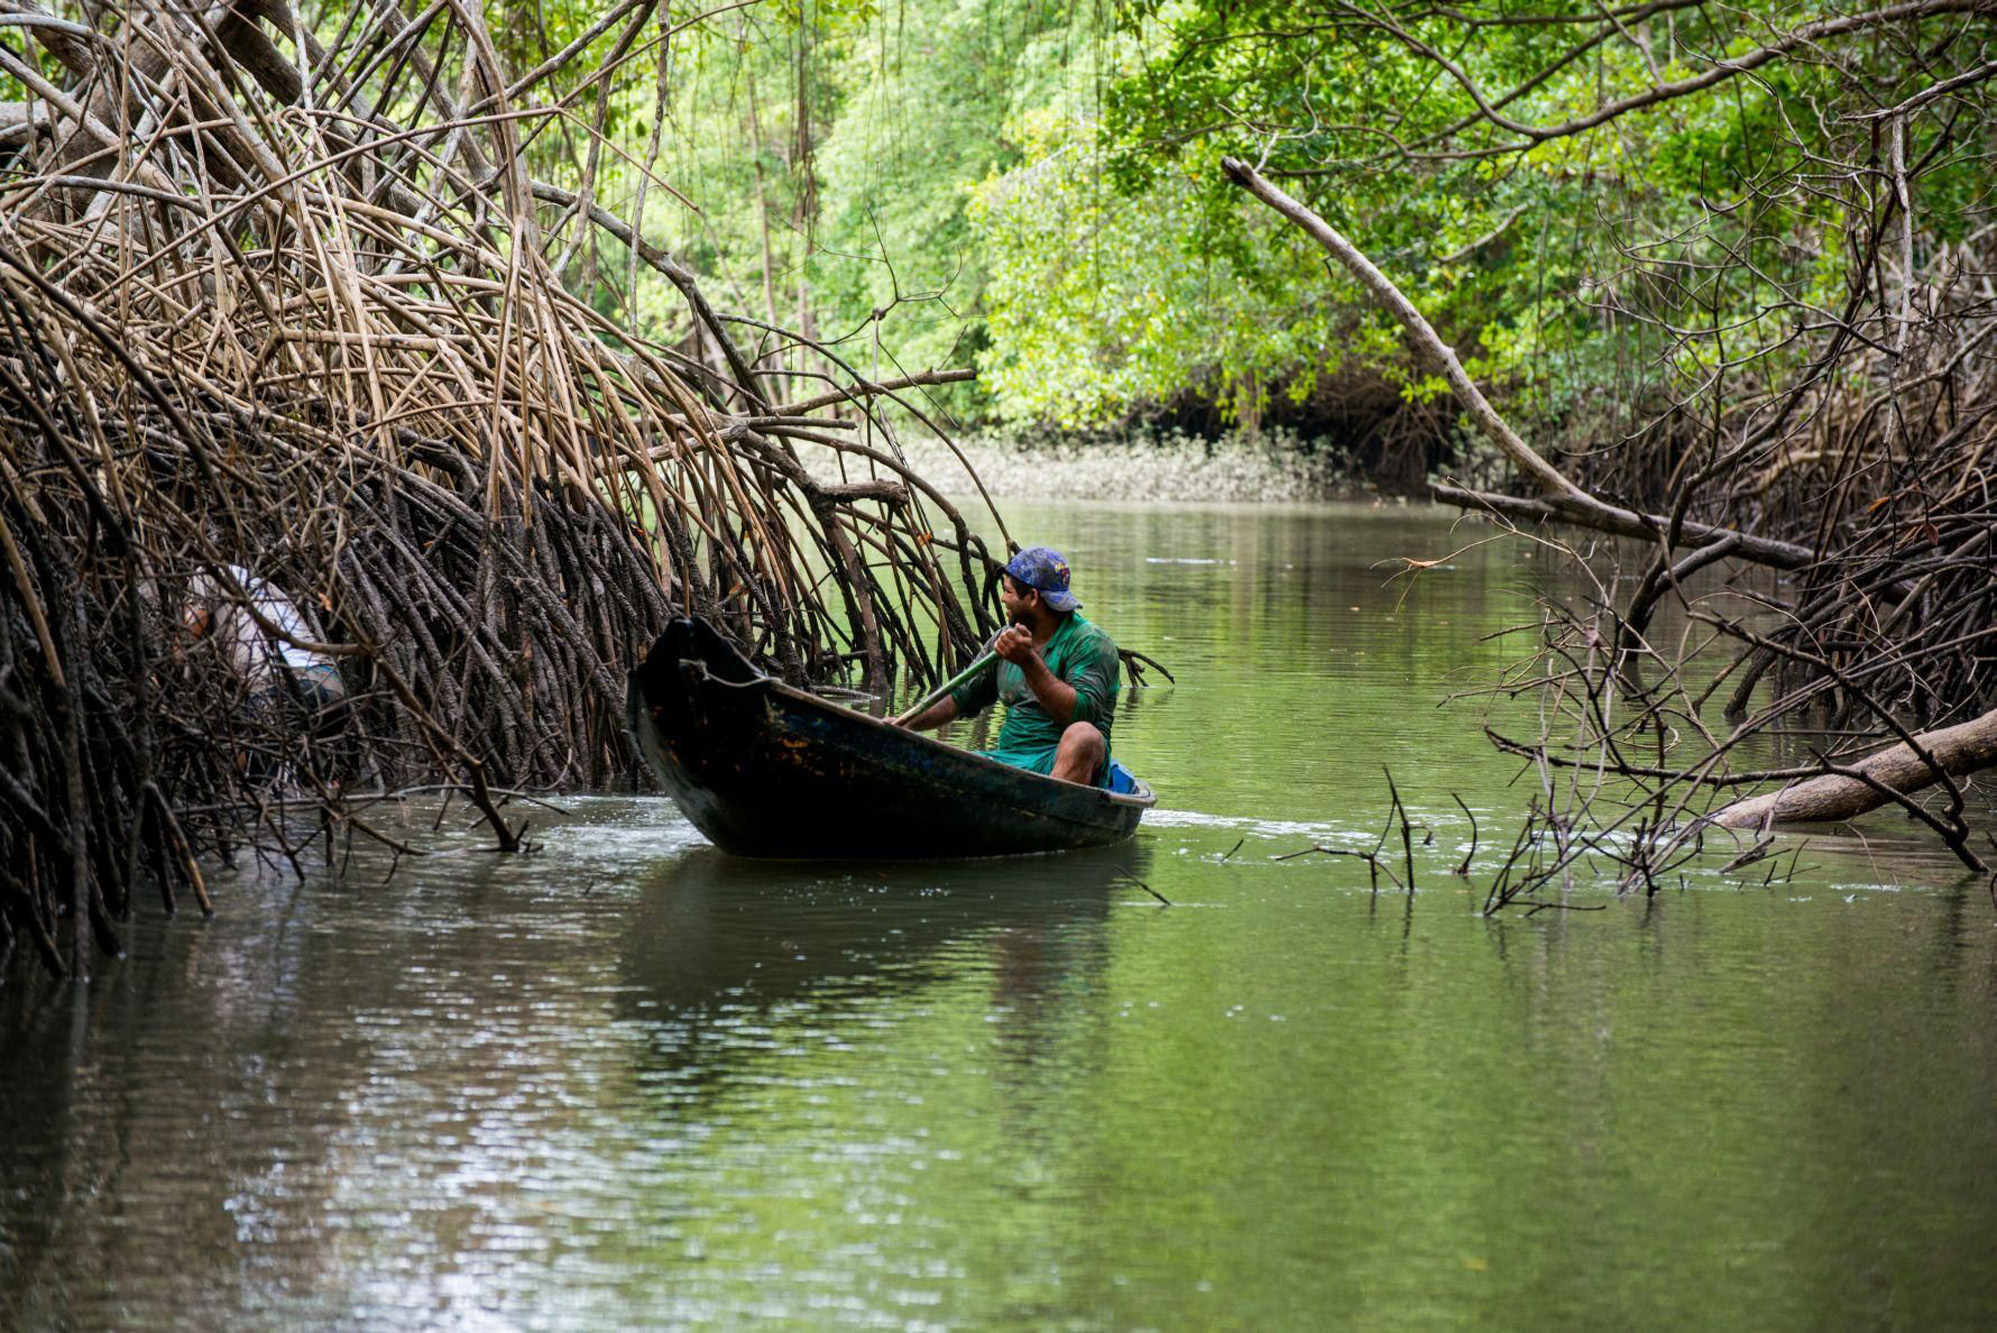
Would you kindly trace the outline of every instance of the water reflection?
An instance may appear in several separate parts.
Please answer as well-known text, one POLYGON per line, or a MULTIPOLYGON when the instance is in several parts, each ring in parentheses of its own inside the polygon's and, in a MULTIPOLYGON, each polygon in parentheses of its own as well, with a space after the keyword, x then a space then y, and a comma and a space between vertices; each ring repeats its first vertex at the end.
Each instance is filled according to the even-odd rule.
POLYGON ((1484 549, 1407 592, 1374 567, 1383 556, 1453 550, 1447 525, 1397 514, 1067 509, 1020 514, 1016 527, 1069 552, 1094 616, 1180 674, 1126 708, 1116 745, 1163 798, 1135 844, 1090 855, 979 864, 807 867, 727 861, 661 801, 593 798, 535 822, 540 856, 496 858, 473 829, 378 888, 379 864, 346 881, 217 875, 221 918, 135 921, 131 956, 79 992, 38 981, 0 987, 0 1327, 885 1327, 1986 1326, 1997 1316, 1997 1220, 1981 1165, 1997 1159, 1997 931, 1985 891, 1890 821, 1810 841, 1789 883, 1716 876, 1590 915, 1478 920, 1483 890, 1447 875, 1469 843, 1452 791, 1478 812, 1486 851, 1521 798, 1467 716, 1432 705, 1509 655, 1487 636, 1529 613, 1513 564, 1484 549), (1434 844, 1416 846, 1421 892, 1371 894, 1351 859, 1273 860, 1307 845, 1372 847, 1386 818, 1385 763, 1434 844), (1130 870, 1174 901, 1167 909, 1119 876, 1130 870))
MULTIPOLYGON (((704 847, 675 860, 645 884, 620 968, 629 985, 620 996, 625 1012, 659 1022, 670 1037, 655 1049, 669 1067, 694 1066, 707 1078, 727 1078, 730 1066, 712 1058, 710 1036, 804 996, 821 1005, 859 996, 872 1006, 888 1005, 915 990, 948 982, 969 970, 992 976, 993 1001, 1025 1015, 1038 1011, 1055 991, 1071 994, 1096 988, 1108 956, 1106 925, 1113 894, 1138 891, 1127 880, 1144 875, 1150 852, 1143 842, 1059 855, 982 861, 861 864, 828 867, 741 860, 704 847)), ((1008 1034, 1031 1025, 1006 1024, 1008 1034)))

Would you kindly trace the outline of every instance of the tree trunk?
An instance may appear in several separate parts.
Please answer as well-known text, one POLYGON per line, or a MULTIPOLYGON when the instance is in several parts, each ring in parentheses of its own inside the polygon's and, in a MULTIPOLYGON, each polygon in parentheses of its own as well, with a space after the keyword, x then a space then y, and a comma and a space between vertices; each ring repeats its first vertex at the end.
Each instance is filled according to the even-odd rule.
MULTIPOLYGON (((1837 820, 1855 817, 1887 803, 1888 798, 1867 783, 1843 775, 1826 774, 1773 792, 1733 802, 1713 817, 1713 823, 1725 828, 1744 829, 1775 823, 1837 820)), ((1997 765, 1997 709, 1970 721, 1915 736, 1921 748, 1951 776, 1959 777, 1997 765)), ((1894 746, 1850 767, 1903 795, 1925 788, 1937 780, 1935 769, 1905 743, 1894 746)))

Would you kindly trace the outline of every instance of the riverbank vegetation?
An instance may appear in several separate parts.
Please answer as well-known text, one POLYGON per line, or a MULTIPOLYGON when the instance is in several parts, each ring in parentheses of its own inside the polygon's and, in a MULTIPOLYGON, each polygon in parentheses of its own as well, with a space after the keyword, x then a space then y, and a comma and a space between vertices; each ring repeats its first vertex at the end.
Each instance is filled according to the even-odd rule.
POLYGON ((1628 563, 1585 556, 1569 538, 1545 537, 1590 571, 1587 596, 1550 606, 1536 669, 1509 687, 1538 690, 1552 723, 1536 738, 1493 737, 1539 767, 1526 866, 1509 892, 1569 882, 1584 859, 1616 862, 1626 887, 1654 891, 1709 827, 1764 832, 1776 822, 1845 818, 1891 803, 1934 832, 1970 872, 1984 872, 1960 780, 1997 762, 1997 559, 1987 466, 1997 426, 1992 337, 1997 331, 1997 219, 1992 212, 1992 5, 1937 1, 1833 12, 1660 3, 1586 14, 1465 12, 1420 6, 1232 7, 1182 31, 1175 69, 1226 82, 1232 134, 1254 131, 1258 161, 1223 160, 1228 177, 1307 237, 1400 328, 1410 355, 1446 383, 1466 426, 1505 454, 1531 499, 1437 483, 1436 497, 1511 524, 1591 528, 1637 543, 1628 563), (1522 331, 1550 368, 1508 391, 1526 410, 1501 413, 1477 381, 1506 381, 1500 368, 1459 354, 1433 326, 1455 324, 1454 296, 1416 285, 1440 268, 1410 262, 1361 204, 1365 180, 1387 176, 1510 208, 1473 252, 1528 218, 1544 295, 1459 340, 1489 350, 1522 331), (1306 51, 1380 54, 1376 69, 1403 73, 1284 103, 1306 51), (1562 375, 1593 365, 1567 387, 1599 395, 1604 411, 1554 387, 1562 375), (1744 787, 1778 788, 1692 819, 1744 787), (1335 207, 1363 243, 1311 207, 1335 207), (1741 765, 1749 752, 1787 761, 1741 765))
POLYGON ((0 49, 15 99, 0 188, 0 810, 0 921, 53 971, 82 979, 141 894, 206 903, 201 859, 246 844, 284 858, 374 832, 355 793, 443 780, 483 811, 502 850, 521 838, 500 806, 507 786, 604 785, 627 768, 623 671, 671 613, 702 612, 791 678, 933 679, 994 629, 988 555, 954 506, 907 469, 877 404, 949 375, 870 381, 828 348, 807 368, 771 375, 674 254, 647 240, 646 212, 674 202, 663 179, 632 197, 599 193, 593 166, 624 151, 604 130, 612 94, 681 30, 647 3, 608 10, 560 50, 508 62, 478 7, 349 6, 306 17, 276 2, 58 14, 18 0, 0 18, 29 44, 0 49), (233 635, 192 638, 201 579, 264 637, 332 664, 347 699, 335 739, 302 724, 290 674, 244 666, 233 635), (679 301, 678 335, 591 300, 612 263, 626 278, 641 269, 679 301), (845 477, 822 481, 799 462, 796 439, 845 458, 845 477), (305 610, 311 628, 274 621, 265 583, 305 610))

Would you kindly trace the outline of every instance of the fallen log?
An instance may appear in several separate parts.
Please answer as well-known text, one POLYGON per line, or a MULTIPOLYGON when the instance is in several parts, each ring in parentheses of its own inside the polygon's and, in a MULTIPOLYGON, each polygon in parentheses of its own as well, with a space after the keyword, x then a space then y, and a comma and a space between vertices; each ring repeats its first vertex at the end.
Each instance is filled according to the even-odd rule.
POLYGON ((1881 788, 1904 795, 1924 789, 1939 780, 1941 772, 1959 778, 1997 765, 1997 709, 1969 721, 1914 736, 1919 748, 1901 742, 1849 768, 1872 781, 1831 773, 1735 802, 1721 809, 1710 821, 1720 827, 1748 830, 1770 824, 1828 821, 1855 818, 1892 800, 1881 788))

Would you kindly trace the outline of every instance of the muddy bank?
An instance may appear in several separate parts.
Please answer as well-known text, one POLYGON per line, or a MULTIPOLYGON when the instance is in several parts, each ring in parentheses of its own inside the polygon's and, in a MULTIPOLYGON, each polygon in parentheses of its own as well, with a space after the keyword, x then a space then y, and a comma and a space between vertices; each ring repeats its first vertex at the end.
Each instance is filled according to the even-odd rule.
MULTIPOLYGON (((947 492, 968 492, 974 488, 966 462, 995 499, 1062 499, 1083 496, 1121 502, 1291 503, 1368 497, 1377 490, 1357 472, 1350 457, 1334 447, 1274 431, 1257 436, 1234 435, 1215 442, 1179 433, 1158 437, 976 435, 958 441, 961 459, 944 444, 928 439, 904 443, 911 468, 947 492)), ((837 470, 830 455, 813 466, 837 470)))

